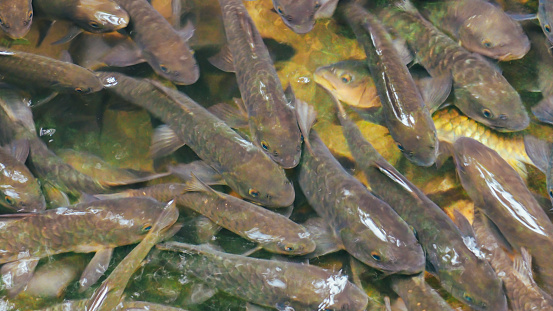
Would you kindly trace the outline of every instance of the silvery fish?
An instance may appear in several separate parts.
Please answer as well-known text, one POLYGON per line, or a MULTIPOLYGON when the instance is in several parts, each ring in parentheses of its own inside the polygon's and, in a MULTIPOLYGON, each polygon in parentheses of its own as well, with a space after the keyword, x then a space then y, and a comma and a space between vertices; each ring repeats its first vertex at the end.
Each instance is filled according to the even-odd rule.
POLYGON ((389 205, 372 195, 362 183, 348 173, 332 155, 314 130, 309 137, 312 152, 304 152, 299 170, 299 184, 309 203, 317 213, 331 228, 334 234, 341 243, 343 248, 354 257, 365 264, 388 274, 398 273, 403 274, 414 274, 423 270, 425 262, 424 254, 413 233, 408 226, 389 205))
POLYGON ((103 86, 93 72, 80 66, 39 55, 1 48, 0 51, 0 76, 2 81, 15 84, 24 87, 35 87, 50 88, 55 91, 62 92, 73 92, 85 94, 100 91, 103 86))
POLYGON ((161 212, 164 205, 150 198, 126 198, 123 199, 96 201, 29 214, 17 214, 8 218, 4 215, 0 229, 1 233, 0 246, 3 251, 0 255, 0 263, 3 263, 2 274, 6 277, 11 275, 10 294, 15 294, 23 288, 32 275, 38 261, 42 258, 66 252, 97 252, 81 276, 81 286, 86 288, 94 283, 103 273, 109 264, 113 248, 118 246, 136 243, 146 235, 161 212), (27 271, 22 276, 20 271, 27 271))
POLYGON ((484 254, 500 278, 502 279, 511 308, 515 311, 521 311, 540 310, 549 311, 553 310, 553 298, 538 287, 533 278, 532 266, 531 265, 532 259, 525 248, 521 248, 522 254, 518 254, 514 256, 514 260, 511 260, 510 255, 502 248, 503 242, 497 238, 492 226, 483 215, 475 215, 473 226, 479 248, 484 254))
POLYGON ((2 0, 0 3, 0 27, 10 38, 15 39, 23 38, 29 31, 32 23, 33 13, 32 0, 2 0))
POLYGON ((268 156, 284 168, 293 168, 300 162, 302 137, 298 123, 297 110, 294 96, 286 96, 267 49, 253 21, 240 0, 219 0, 223 14, 223 18, 228 45, 228 50, 232 56, 232 66, 237 78, 253 141, 264 150, 268 156))
POLYGON ((430 74, 433 78, 451 76, 453 80, 454 104, 466 115, 498 131, 519 131, 528 127, 530 120, 519 95, 495 67, 475 54, 467 51, 423 18, 408 0, 402 0, 400 5, 387 7, 381 10, 379 15, 384 24, 392 29, 400 36, 406 40, 408 44, 415 52, 416 58, 430 74))
POLYGON ((151 228, 141 241, 117 266, 95 291, 89 300, 86 307, 86 311, 110 311, 115 309, 119 304, 122 298, 124 289, 126 288, 131 277, 141 265, 142 262, 153 246, 163 239, 171 237, 177 231, 169 229, 174 225, 178 218, 179 214, 174 201, 170 201, 153 224, 151 228))
POLYGON ((376 86, 377 91, 382 103, 382 111, 384 122, 399 149, 411 162, 421 166, 429 166, 435 163, 438 152, 438 141, 433 121, 420 93, 410 73, 392 44, 392 39, 378 19, 358 5, 349 5, 344 9, 350 25, 353 29, 358 40, 364 48, 367 58, 367 63, 376 86))
POLYGON ((458 175, 464 188, 475 203, 475 206, 493 222, 508 242, 518 251, 524 246, 532 256, 535 262, 538 281, 549 294, 553 291, 553 268, 550 264, 550 257, 553 250, 553 225, 520 176, 493 150, 472 139, 463 137, 455 142, 454 147, 455 161, 458 175))
POLYGON ((188 144, 197 155, 223 176, 227 184, 245 198, 269 207, 280 207, 292 205, 295 197, 292 185, 285 176, 284 170, 275 163, 259 148, 250 142, 245 140, 223 122, 184 94, 167 88, 160 85, 156 86, 144 80, 137 80, 118 73, 103 72, 98 74, 107 85, 107 89, 130 102, 146 109, 166 123, 171 128, 165 128, 171 132, 163 136, 176 141, 177 147, 188 144), (193 126, 196 130, 190 131, 193 126))
POLYGON ((298 310, 324 310, 357 311, 365 310, 368 303, 368 297, 362 290, 348 281, 347 277, 312 265, 272 260, 252 258, 220 252, 207 247, 174 242, 168 242, 156 246, 160 249, 181 252, 180 256, 163 252, 160 256, 166 258, 163 265, 168 267, 191 275, 210 286, 231 295, 259 305, 275 308, 281 311, 293 309, 298 310))
POLYGON ((499 280, 492 269, 486 262, 479 258, 466 246, 465 238, 447 215, 418 188, 402 175, 379 154, 370 143, 366 141, 359 129, 348 117, 340 103, 336 101, 338 108, 338 116, 350 150, 358 165, 365 175, 371 190, 375 195, 389 204, 414 230, 418 239, 426 254, 427 270, 437 276, 443 288, 459 300, 477 310, 507 310, 507 303, 499 280))
POLYGON ((135 64, 145 60, 157 74, 177 84, 189 85, 195 83, 199 78, 199 68, 191 50, 186 42, 191 36, 192 30, 188 31, 184 38, 177 33, 168 21, 145 0, 115 0, 129 15, 131 19, 131 37, 138 46, 141 53, 136 50, 132 51, 136 53, 121 53, 118 62, 127 62, 124 66, 135 64))
POLYGON ((519 23, 515 21, 498 6, 483 0, 464 0, 460 1, 430 1, 422 3, 420 7, 420 13, 441 30, 460 42, 463 47, 470 51, 503 61, 507 61, 521 58, 530 50, 530 42, 519 23))

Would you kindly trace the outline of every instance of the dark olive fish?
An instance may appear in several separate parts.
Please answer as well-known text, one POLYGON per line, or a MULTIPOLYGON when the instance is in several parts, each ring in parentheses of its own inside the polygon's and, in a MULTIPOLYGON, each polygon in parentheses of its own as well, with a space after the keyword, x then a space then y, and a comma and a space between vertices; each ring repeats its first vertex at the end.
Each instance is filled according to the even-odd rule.
POLYGON ((232 58, 241 94, 247 113, 251 133, 255 142, 259 146, 276 162, 285 168, 293 168, 300 162, 302 137, 298 123, 294 98, 287 99, 267 49, 253 21, 240 0, 219 0, 222 11, 228 45, 232 58))
POLYGON ((519 23, 515 21, 499 7, 484 0, 464 0, 460 1, 442 1, 424 2, 420 7, 421 14, 444 32, 459 41, 462 46, 470 51, 503 61, 507 61, 522 58, 530 50, 530 42, 519 23))
POLYGON ((180 259, 173 254, 163 252, 160 256, 166 258, 164 266, 189 274, 211 287, 256 304, 282 310, 327 310, 358 311, 365 310, 368 303, 368 298, 362 290, 347 280, 347 276, 336 273, 311 265, 273 260, 267 260, 252 258, 220 252, 207 247, 174 242, 168 242, 156 246, 161 249, 182 252, 180 259))
POLYGON ((553 42, 553 2, 549 0, 539 0, 538 10, 537 17, 544 33, 547 38, 549 42, 553 42))
POLYGON ((29 31, 32 23, 33 13, 32 0, 2 0, 0 3, 0 27, 10 38, 15 39, 23 38, 29 31))
POLYGON ((199 180, 195 178, 188 184, 159 184, 140 189, 135 189, 115 194, 97 195, 101 198, 150 196, 160 201, 167 201, 175 198, 177 204, 181 205, 207 217, 216 224, 248 240, 258 243, 265 250, 275 253, 293 255, 303 255, 313 252, 316 246, 310 235, 304 227, 293 222, 286 217, 232 196, 223 193, 217 192, 199 180))
POLYGON ((122 299, 123 293, 131 277, 141 265, 142 262, 153 246, 164 239, 169 238, 177 231, 170 230, 177 220, 179 215, 175 202, 171 201, 162 211, 140 243, 124 258, 110 274, 94 292, 87 304, 86 311, 112 311, 117 307, 122 299))
POLYGON ((402 0, 403 6, 391 6, 383 9, 379 15, 385 25, 391 28, 400 36, 406 40, 409 45, 415 52, 416 58, 433 77, 451 76, 453 80, 453 89, 455 97, 454 104, 466 115, 498 131, 519 131, 528 127, 530 120, 519 95, 501 74, 501 73, 480 57, 467 51, 423 18, 407 0, 402 0))
POLYGON ((291 205, 294 200, 294 189, 286 177, 284 171, 265 154, 262 150, 240 136, 223 122, 182 93, 160 86, 155 86, 148 82, 134 79, 117 73, 97 73, 108 86, 108 90, 129 101, 148 110, 167 124, 181 141, 181 145, 186 143, 208 164, 220 173, 231 188, 239 193, 242 197, 269 207, 281 207, 291 205))
POLYGON ((424 254, 413 233, 408 226, 393 210, 389 205, 372 195, 362 183, 345 171, 339 162, 335 159, 316 133, 312 130, 309 141, 313 152, 304 152, 299 170, 299 184, 308 201, 313 208, 330 226, 346 251, 363 263, 389 274, 397 273, 406 274, 418 273, 424 269, 424 254))
POLYGON ((32 88, 37 87, 48 88, 60 92, 65 92, 90 93, 100 91, 103 86, 93 72, 80 66, 39 55, 11 50, 4 48, 0 48, 0 75, 1 81, 16 84, 22 87, 32 88))
POLYGON ((340 103, 336 102, 339 108, 338 116, 342 125, 343 132, 353 156, 366 177, 372 192, 391 206, 409 225, 413 227, 417 237, 426 254, 427 270, 437 276, 441 283, 442 287, 459 300, 477 310, 506 310, 507 306, 501 283, 490 266, 484 261, 475 256, 473 252, 465 245, 464 238, 459 230, 447 215, 418 188, 402 175, 379 154, 363 136, 358 128, 347 116, 340 103))
POLYGON ((392 288, 402 299, 407 307, 408 310, 413 311, 453 311, 453 308, 449 306, 445 300, 432 288, 424 281, 424 273, 416 276, 391 276, 392 288))
POLYGON ((111 0, 34 0, 33 5, 37 12, 42 14, 49 19, 62 20, 68 20, 73 22, 80 27, 87 31, 95 33, 99 33, 115 31, 123 28, 127 26, 130 18, 126 11, 117 4, 111 0))
POLYGON ((510 259, 509 254, 501 247, 503 243, 496 237, 486 219, 480 215, 475 215, 473 226, 479 248, 484 254, 500 278, 502 279, 511 308, 515 311, 521 311, 540 310, 549 311, 553 310, 553 298, 538 287, 533 278, 531 263, 531 257, 523 247, 521 250, 524 254, 514 256, 514 261, 510 259))
POLYGON ((184 39, 176 32, 168 21, 145 0, 114 0, 127 11, 131 19, 131 37, 138 46, 142 52, 142 56, 150 65, 156 73, 163 77, 172 81, 173 83, 187 85, 195 83, 199 78, 199 68, 191 50, 184 39))
POLYGON ((532 256, 536 264, 538 283, 543 285, 544 289, 551 294, 553 290, 553 268, 550 264, 550 258, 553 251, 553 225, 541 207, 518 174, 493 150, 472 139, 461 137, 455 142, 454 147, 455 161, 458 175, 464 188, 475 203, 476 207, 494 223, 509 243, 518 250, 524 246, 532 256))
MULTIPOLYGON (((21 215, 20 217, 3 218, 0 229, 1 233, 0 246, 2 250, 0 257, 0 263, 4 263, 2 274, 15 273, 24 262, 29 267, 25 274, 31 276, 38 261, 42 258, 66 252, 79 252, 83 253, 96 252, 95 256, 89 264, 81 279, 81 285, 91 286, 103 273, 101 266, 108 266, 113 248, 118 246, 136 243, 146 235, 161 212, 164 205, 150 198, 127 198, 123 199, 98 201, 43 211, 38 213, 21 215)), ((16 278, 12 285, 15 290, 22 289, 25 284, 16 284, 23 281, 16 278)), ((19 278, 19 273, 14 275, 19 278)))
POLYGON ((553 57, 550 50, 551 43, 540 33, 530 29, 527 31, 533 47, 529 55, 530 58, 536 61, 534 70, 537 74, 537 78, 536 81, 537 87, 542 94, 543 98, 538 104, 531 109, 533 114, 542 122, 553 124, 553 57))
POLYGON ((393 45, 391 38, 378 19, 358 5, 348 5, 345 10, 345 14, 359 41, 364 48, 367 58, 367 62, 382 104, 382 110, 387 128, 402 153, 412 162, 418 165, 427 166, 434 164, 438 153, 438 141, 435 127, 429 112, 414 81, 393 45))

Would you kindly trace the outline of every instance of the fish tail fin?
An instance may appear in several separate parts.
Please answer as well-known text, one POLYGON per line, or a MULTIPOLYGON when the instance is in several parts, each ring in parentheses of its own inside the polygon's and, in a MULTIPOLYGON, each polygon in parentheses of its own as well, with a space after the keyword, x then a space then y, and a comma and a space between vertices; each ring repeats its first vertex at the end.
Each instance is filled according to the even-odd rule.
POLYGON ((532 265, 532 260, 531 256, 525 248, 522 246, 520 250, 521 254, 520 255, 516 255, 513 260, 513 269, 519 273, 527 284, 536 284, 533 278, 532 265))
POLYGON ((526 181, 528 176, 528 172, 525 164, 522 162, 515 159, 510 159, 512 160, 507 160, 507 161, 515 170, 520 176, 522 179, 526 181))

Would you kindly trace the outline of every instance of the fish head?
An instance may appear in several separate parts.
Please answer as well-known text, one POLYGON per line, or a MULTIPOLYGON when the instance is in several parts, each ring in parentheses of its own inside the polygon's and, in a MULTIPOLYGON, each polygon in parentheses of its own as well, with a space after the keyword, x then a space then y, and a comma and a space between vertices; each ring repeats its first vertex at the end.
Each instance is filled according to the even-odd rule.
POLYGON ((97 33, 112 32, 123 28, 128 25, 130 18, 126 11, 113 1, 97 0, 81 0, 78 5, 74 8, 73 17, 73 21, 80 27, 90 32, 97 33))
POLYGON ((189 85, 198 81, 200 74, 199 67, 193 55, 193 53, 183 40, 178 40, 167 45, 152 49, 148 51, 143 51, 143 55, 154 71, 161 76, 179 85, 189 85))
POLYGON ((474 66, 478 68, 466 67, 466 72, 462 74, 461 80, 468 78, 473 81, 479 81, 461 85, 461 84, 454 83, 455 104, 461 111, 469 117, 494 129, 501 132, 520 131, 528 127, 530 119, 522 102, 520 96, 498 71, 491 68, 486 69, 481 66, 474 66), (483 70, 489 70, 485 80, 480 78, 475 79, 474 75, 484 76, 483 70))
POLYGON ((370 214, 360 209, 359 217, 365 226, 354 225, 350 224, 347 227, 340 230, 340 237, 347 252, 365 264, 369 266, 382 271, 386 274, 417 274, 424 270, 425 264, 425 255, 412 230, 404 223, 398 223, 398 215, 393 212, 390 207, 385 203, 386 209, 381 209, 372 213, 379 213, 379 218, 371 217, 370 214))
POLYGON ((538 12, 537 16, 543 31, 547 38, 548 38, 549 42, 553 42, 553 4, 549 1, 539 1, 538 12))
POLYGON ((303 1, 291 0, 273 0, 274 9, 282 19, 286 26, 287 26, 295 32, 299 34, 304 34, 312 30, 315 23, 314 15, 321 5, 320 0, 307 0, 303 1))
POLYGON ((6 163, 0 163, 0 172, 3 174, 0 177, 0 205, 11 210, 19 212, 38 212, 46 209, 45 199, 37 181, 29 172, 25 172, 25 170, 20 170, 13 168, 9 169, 10 177, 6 176, 7 171, 5 167, 1 167, 6 163))
POLYGON ((91 72, 88 74, 75 73, 74 76, 75 78, 72 80, 70 85, 63 85, 59 84, 55 86, 55 87, 81 94, 87 94, 100 91, 104 88, 104 86, 98 77, 97 77, 91 72))
POLYGON ((303 137, 292 111, 288 111, 290 116, 276 119, 270 116, 262 117, 253 131, 254 136, 254 140, 259 147, 276 163, 286 169, 290 169, 296 167, 299 163, 301 155, 303 137))
POLYGON ((438 155, 439 148, 438 147, 439 142, 437 136, 434 124, 429 114, 429 113, 411 118, 414 122, 409 123, 409 126, 396 126, 393 137, 398 148, 409 161, 419 166, 427 167, 434 164, 438 155))
POLYGON ((527 36, 523 31, 521 25, 510 18, 501 10, 494 9, 492 10, 487 10, 486 14, 478 14, 466 20, 459 30, 459 38, 463 46, 469 50, 496 59, 504 61, 519 59, 526 55, 530 48, 530 42, 527 36))
POLYGON ((377 107, 381 105, 376 92, 376 88, 372 79, 367 65, 361 60, 347 60, 326 66, 320 67, 314 72, 314 81, 341 101, 349 105, 362 108, 366 108, 377 107))
MULTIPOLYGON (((30 132, 35 133, 36 129, 31 108, 31 101, 19 91, 8 86, 0 87, 0 123, 2 123, 2 132, 6 132, 5 127, 18 127, 20 124, 30 132)), ((9 137, 11 140, 13 137, 9 137)))
POLYGON ((32 1, 30 0, 19 0, 15 1, 2 1, 0 4, 0 27, 10 38, 15 39, 23 38, 29 31, 32 23, 33 14, 32 1))
POLYGON ((303 230, 302 232, 282 232, 286 236, 281 237, 278 241, 265 244, 263 244, 263 248, 271 252, 280 254, 293 255, 305 255, 311 253, 316 249, 316 245, 311 236, 307 231, 303 230))

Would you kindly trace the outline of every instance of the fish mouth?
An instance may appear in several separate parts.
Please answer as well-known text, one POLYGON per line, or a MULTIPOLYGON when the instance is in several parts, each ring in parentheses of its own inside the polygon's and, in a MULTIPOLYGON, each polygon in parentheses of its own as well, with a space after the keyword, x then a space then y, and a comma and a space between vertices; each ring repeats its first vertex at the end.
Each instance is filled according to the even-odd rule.
POLYGON ((331 83, 329 82, 330 80, 330 74, 327 72, 322 68, 318 69, 314 72, 314 81, 319 85, 330 92, 335 91, 336 91, 336 87, 331 83))
POLYGON ((309 32, 313 29, 315 22, 305 25, 295 25, 291 24, 284 19, 286 25, 294 31, 295 33, 300 34, 304 34, 309 32))

